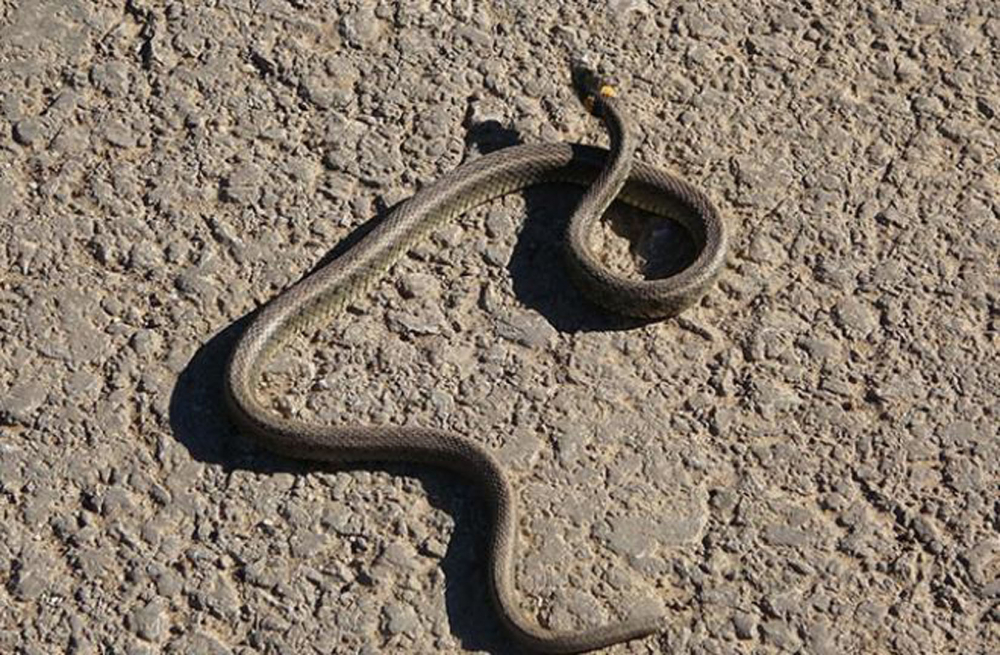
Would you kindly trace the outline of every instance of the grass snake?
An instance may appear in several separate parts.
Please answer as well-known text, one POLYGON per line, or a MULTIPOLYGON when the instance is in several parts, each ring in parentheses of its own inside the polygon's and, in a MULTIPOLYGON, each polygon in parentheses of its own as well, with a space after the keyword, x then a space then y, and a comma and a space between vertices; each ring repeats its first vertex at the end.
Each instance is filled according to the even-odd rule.
POLYGON ((481 485, 493 519, 489 548, 489 586, 499 615, 517 644, 533 652, 572 653, 588 651, 651 634, 663 628, 664 616, 648 615, 567 632, 547 630, 522 611, 515 597, 513 566, 518 521, 515 492, 496 457, 481 444, 462 435, 431 427, 355 425, 326 426, 286 417, 268 409, 258 398, 258 384, 266 363, 293 332, 312 327, 344 312, 348 304, 388 271, 395 261, 439 224, 492 199, 534 185, 552 182, 572 182, 586 187, 566 232, 567 263, 572 279, 589 298, 608 309, 629 316, 655 318, 672 316, 704 294, 724 262, 726 237, 722 221, 706 196, 680 179, 632 159, 636 141, 611 87, 601 83, 593 72, 580 67, 574 71, 576 88, 591 114, 602 118, 611 136, 609 149, 569 144, 533 144, 508 147, 469 161, 404 201, 348 251, 295 284, 260 309, 240 337, 226 368, 226 402, 237 427, 269 450, 290 458, 338 463, 403 461, 427 464, 454 470, 481 485), (681 221, 699 250, 694 262, 679 274, 661 279, 632 280, 607 270, 590 249, 587 235, 615 199, 655 214, 681 221))

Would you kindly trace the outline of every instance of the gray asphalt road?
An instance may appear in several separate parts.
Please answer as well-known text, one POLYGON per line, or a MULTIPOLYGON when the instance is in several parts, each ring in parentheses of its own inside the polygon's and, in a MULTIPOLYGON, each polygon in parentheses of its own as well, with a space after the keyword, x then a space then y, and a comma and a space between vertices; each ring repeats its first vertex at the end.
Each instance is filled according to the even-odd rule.
MULTIPOLYGON (((307 272, 349 234, 470 156, 517 141, 605 141, 599 124, 581 109, 569 84, 565 58, 582 50, 612 76, 641 133, 640 158, 680 174, 709 193, 733 230, 732 252, 716 289, 680 319, 632 326, 587 305, 559 267, 560 229, 575 196, 565 189, 537 190, 472 212, 413 251, 342 320, 300 339, 269 369, 267 391, 277 410, 319 420, 444 426, 484 441, 506 461, 522 501, 522 554, 516 576, 525 609, 551 628, 589 625, 650 607, 665 607, 675 617, 663 637, 615 647, 613 653, 995 653, 1000 642, 1000 451, 998 435, 998 141, 1000 16, 991 2, 723 3, 647 1, 510 3, 281 0, 8 2, 0 2, 0 620, 0 651, 16 653, 511 653, 484 589, 484 505, 462 479, 417 466, 324 471, 271 457, 235 434, 220 405, 221 365, 244 316, 307 272)), ((619 211, 597 236, 614 264, 634 274, 682 265, 684 238, 619 211)))

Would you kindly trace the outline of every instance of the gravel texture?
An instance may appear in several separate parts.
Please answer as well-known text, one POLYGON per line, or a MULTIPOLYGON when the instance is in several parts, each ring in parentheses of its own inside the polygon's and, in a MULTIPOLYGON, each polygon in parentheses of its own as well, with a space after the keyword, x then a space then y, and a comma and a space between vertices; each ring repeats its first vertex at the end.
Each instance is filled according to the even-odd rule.
MULTIPOLYGON (((580 108, 567 81, 566 56, 583 50, 613 76, 641 132, 640 158, 683 174, 712 197, 734 232, 727 268, 704 302, 674 321, 632 326, 587 305, 558 265, 560 227, 576 196, 561 189, 536 190, 474 210, 415 249, 339 322, 299 339, 271 366, 266 383, 277 410, 320 420, 444 426, 485 442, 505 461, 522 500, 522 542, 516 576, 524 607, 546 626, 579 627, 659 605, 674 617, 664 636, 608 649, 615 653, 995 653, 1000 642, 1000 451, 998 435, 998 159, 1000 13, 990 1, 704 3, 626 0, 601 3, 349 2, 345 0, 5 1, 0 9, 0 653, 512 653, 484 590, 485 507, 461 478, 414 466, 326 471, 271 457, 235 434, 220 404, 221 366, 245 315, 307 272, 357 228, 469 157, 520 139, 605 142, 601 127, 580 108)), ((676 231, 653 230, 645 218, 619 211, 599 238, 617 264, 635 272, 658 245, 684 261, 676 231)))

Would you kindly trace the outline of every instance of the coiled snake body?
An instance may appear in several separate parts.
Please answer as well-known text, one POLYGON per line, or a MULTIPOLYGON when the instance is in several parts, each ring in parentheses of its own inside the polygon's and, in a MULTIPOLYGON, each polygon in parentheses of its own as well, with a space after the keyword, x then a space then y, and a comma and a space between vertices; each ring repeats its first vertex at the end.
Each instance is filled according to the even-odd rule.
POLYGON ((263 307, 239 339, 226 370, 226 400, 237 426, 271 451, 292 458, 333 462, 384 461, 419 462, 451 469, 481 484, 494 518, 489 556, 491 590, 498 612, 514 639, 524 648, 535 652, 572 653, 588 651, 657 632, 664 619, 660 616, 643 616, 573 632, 555 632, 542 628, 522 612, 515 598, 512 562, 517 528, 516 495, 496 458, 483 445, 463 436, 435 428, 361 425, 324 426, 287 418, 268 410, 258 399, 257 385, 265 363, 293 331, 305 329, 341 312, 345 306, 385 273, 400 256, 441 222, 494 198, 536 184, 564 180, 588 187, 570 222, 567 234, 567 261, 573 279, 592 300, 616 312, 639 317, 670 317, 699 298, 711 283, 723 262, 726 247, 723 225, 710 201, 695 188, 668 174, 632 160, 634 141, 610 87, 600 85, 590 72, 580 71, 575 81, 590 111, 603 119, 611 135, 610 150, 566 144, 523 145, 502 149, 463 165, 404 202, 343 255, 294 285, 263 307), (587 247, 588 232, 615 198, 655 214, 670 215, 683 223, 700 250, 693 264, 675 276, 657 280, 631 280, 605 270, 587 247), (679 204, 687 211, 675 212, 679 204))

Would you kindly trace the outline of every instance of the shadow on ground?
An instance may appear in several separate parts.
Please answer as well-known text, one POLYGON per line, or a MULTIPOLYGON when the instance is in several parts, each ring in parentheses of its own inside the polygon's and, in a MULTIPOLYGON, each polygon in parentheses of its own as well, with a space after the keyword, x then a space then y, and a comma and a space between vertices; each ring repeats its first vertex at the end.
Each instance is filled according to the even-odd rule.
MULTIPOLYGON (((516 652, 514 646, 507 637, 496 614, 489 594, 486 552, 490 526, 485 518, 486 503, 471 491, 474 485, 449 472, 421 466, 400 464, 352 466, 351 470, 384 471, 417 479, 423 487, 431 504, 454 518, 454 529, 441 565, 446 581, 445 601, 450 625, 464 648, 498 654, 516 652)), ((196 460, 221 467, 225 470, 248 470, 260 473, 286 472, 302 476, 315 471, 334 471, 337 467, 310 462, 301 462, 276 456, 255 446, 239 434, 224 411, 223 385, 225 365, 238 337, 253 315, 248 315, 219 332, 200 348, 180 375, 173 389, 170 404, 170 421, 174 436, 196 460)))
MULTIPOLYGON (((446 607, 452 629, 465 648, 503 654, 516 650, 506 634, 489 597, 486 554, 489 531, 482 500, 469 501, 472 484, 444 471, 409 465, 372 466, 363 468, 413 477, 421 482, 433 505, 449 513, 455 520, 455 528, 441 566, 446 579, 446 607)), ((570 184, 531 188, 525 193, 527 216, 508 265, 517 300, 541 313, 557 330, 564 332, 627 330, 643 323, 612 315, 589 302, 572 284, 562 264, 561 240, 567 221, 581 193, 570 184)), ((336 470, 328 465, 290 460, 269 454, 239 435, 224 411, 223 386, 225 364, 240 334, 254 317, 252 312, 216 334, 198 350, 176 381, 170 400, 170 423, 175 438, 186 447, 194 459, 230 470, 250 470, 262 473, 286 472, 303 475, 315 470, 336 470)), ((469 127, 467 145, 485 153, 519 142, 518 134, 491 121, 469 127)), ((383 207, 376 216, 331 250, 315 267, 319 267, 345 253, 390 211, 383 207)), ((691 248, 682 241, 679 248, 691 248)))

